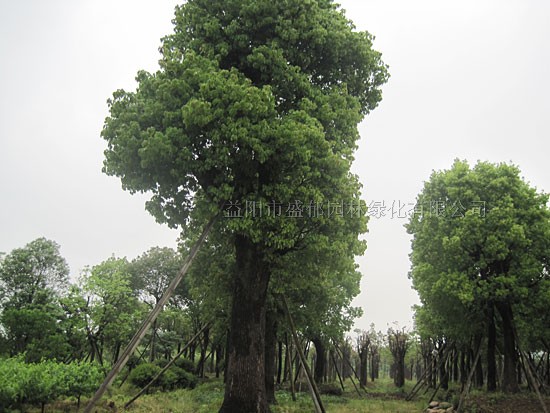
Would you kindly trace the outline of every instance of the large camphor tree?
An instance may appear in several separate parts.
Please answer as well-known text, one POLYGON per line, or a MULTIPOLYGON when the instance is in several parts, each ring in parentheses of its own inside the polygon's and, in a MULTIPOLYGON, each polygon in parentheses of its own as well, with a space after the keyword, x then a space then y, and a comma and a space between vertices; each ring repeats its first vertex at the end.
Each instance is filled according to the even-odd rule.
POLYGON ((502 351, 504 358, 502 389, 508 392, 518 391, 517 371, 517 341, 514 317, 520 314, 529 314, 528 309, 541 300, 539 294, 548 294, 548 261, 550 253, 550 212, 547 206, 548 196, 538 192, 521 178, 519 169, 513 165, 479 162, 473 167, 462 161, 456 161, 449 170, 434 172, 417 198, 417 212, 408 223, 408 231, 413 235, 411 259, 412 263, 411 278, 423 305, 421 320, 437 320, 428 323, 448 336, 483 334, 487 336, 487 349, 488 387, 491 391, 496 385, 496 368, 495 357, 498 325, 502 335, 502 351))
POLYGON ((266 299, 272 262, 333 217, 316 207, 336 201, 352 202, 340 197, 356 187, 356 180, 349 172, 358 135, 357 124, 381 99, 380 87, 387 79, 387 72, 379 53, 372 49, 372 38, 367 32, 358 32, 333 2, 328 0, 291 0, 285 1, 251 0, 191 0, 176 9, 175 31, 162 40, 160 66, 156 73, 139 72, 136 92, 117 91, 109 102, 110 112, 102 133, 108 144, 104 169, 106 173, 120 177, 124 188, 132 192, 152 192, 147 208, 159 221, 184 228, 190 223, 192 209, 216 211, 221 203, 243 207, 254 204, 254 211, 242 218, 225 220, 226 229, 231 235, 235 253, 235 261, 226 390, 221 412, 264 412, 268 410, 264 382, 264 350, 266 299), (286 215, 290 209, 303 212, 301 217, 286 215))

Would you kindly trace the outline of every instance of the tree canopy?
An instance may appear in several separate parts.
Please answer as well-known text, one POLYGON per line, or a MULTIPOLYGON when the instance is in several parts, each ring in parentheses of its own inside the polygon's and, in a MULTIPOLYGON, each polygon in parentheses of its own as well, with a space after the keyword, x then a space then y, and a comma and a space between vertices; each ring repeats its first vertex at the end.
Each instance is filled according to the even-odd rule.
POLYGON ((505 365, 504 390, 517 390, 517 381, 514 377, 515 355, 514 313, 521 312, 522 308, 540 300, 536 297, 548 276, 548 261, 550 249, 550 212, 547 206, 548 196, 539 192, 522 179, 519 169, 514 165, 480 162, 471 168, 467 162, 457 160, 449 170, 434 172, 417 199, 417 211, 423 212, 413 215, 406 229, 413 235, 411 259, 412 265, 410 276, 424 306, 419 319, 434 326, 450 337, 474 333, 485 334, 484 328, 489 328, 494 339, 494 308, 499 312, 504 344, 505 365))
MULTIPOLYGON (((349 173, 358 136, 357 125, 381 100, 380 88, 389 76, 380 54, 372 49, 372 36, 366 32, 359 32, 331 0, 273 2, 265 0, 191 0, 176 9, 173 33, 162 39, 160 67, 155 73, 138 72, 136 92, 117 91, 109 101, 110 116, 106 119, 102 135, 107 142, 104 171, 121 179, 124 188, 132 192, 152 192, 147 208, 158 221, 187 228, 192 220, 205 217, 192 211, 215 211, 221 203, 260 206, 260 210, 225 222, 225 228, 234 245, 235 257, 230 336, 230 351, 226 396, 221 412, 266 411, 263 369, 251 366, 263 365, 264 330, 267 291, 274 263, 281 255, 300 247, 308 237, 324 234, 322 227, 338 219, 326 213, 303 214, 297 220, 281 212, 290 209, 302 211, 335 202, 358 203, 360 196, 357 178, 349 173)), ((329 234, 336 237, 358 236, 365 225, 344 225, 329 234)))

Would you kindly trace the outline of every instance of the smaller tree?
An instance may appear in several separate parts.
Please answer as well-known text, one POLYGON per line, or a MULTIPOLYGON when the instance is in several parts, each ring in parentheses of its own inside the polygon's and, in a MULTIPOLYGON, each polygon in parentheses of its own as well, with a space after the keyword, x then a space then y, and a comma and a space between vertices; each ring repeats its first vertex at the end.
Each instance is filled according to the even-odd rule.
MULTIPOLYGON (((171 248, 167 248, 153 247, 130 263, 129 268, 132 278, 132 288, 137 291, 142 301, 143 301, 152 307, 158 303, 163 295, 172 279, 175 278, 181 267, 182 263, 181 257, 171 248)), ((150 342, 149 359, 150 362, 154 361, 156 357, 157 344, 156 338, 158 334, 158 319, 153 322, 150 342)))
POLYGON ((3 257, 0 262, 0 322, 4 337, 3 346, 8 354, 13 355, 26 352, 27 361, 38 361, 43 358, 64 358, 68 347, 59 323, 63 315, 58 300, 68 282, 69 269, 66 262, 59 252, 59 245, 53 241, 42 238, 38 238, 22 248, 18 248, 3 257))
POLYGON ((410 344, 409 335, 404 328, 401 330, 390 328, 388 331, 388 346, 393 357, 394 361, 394 382, 395 386, 400 388, 404 386, 405 380, 405 357, 410 344))
POLYGON ((367 368, 368 364, 368 360, 370 343, 370 337, 368 333, 364 331, 361 331, 357 338, 357 352, 359 356, 360 362, 359 377, 361 387, 366 387, 368 378, 367 368))
POLYGON ((15 249, 0 260, 0 302, 13 308, 22 308, 27 305, 47 302, 52 295, 60 295, 68 281, 69 268, 65 260, 60 254, 58 244, 45 238, 38 238, 22 248, 15 249))
POLYGON ((81 281, 83 294, 86 302, 86 306, 83 312, 86 323, 87 338, 90 348, 90 361, 98 360, 101 365, 104 361, 104 349, 111 350, 111 363, 116 362, 122 344, 130 338, 142 317, 142 309, 130 286, 130 274, 127 260, 112 257, 107 260, 95 266, 90 270, 86 270, 81 281))

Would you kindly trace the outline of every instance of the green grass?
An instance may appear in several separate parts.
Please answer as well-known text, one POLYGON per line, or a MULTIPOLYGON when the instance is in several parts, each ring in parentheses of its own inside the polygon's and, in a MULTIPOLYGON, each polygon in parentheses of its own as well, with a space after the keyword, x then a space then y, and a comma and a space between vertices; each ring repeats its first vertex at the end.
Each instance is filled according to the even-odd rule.
MULTIPOLYGON (((404 390, 396 389, 390 381, 382 380, 368 386, 367 393, 363 392, 361 397, 356 393, 350 381, 346 381, 346 390, 343 396, 322 396, 323 403, 328 413, 377 413, 381 412, 402 413, 422 412, 426 405, 426 400, 408 402, 404 400, 404 392, 413 386, 408 383, 404 390)), ((200 385, 194 390, 183 389, 169 392, 159 392, 142 396, 129 408, 127 412, 140 413, 216 413, 223 400, 224 389, 222 380, 212 379, 200 385)), ((276 395, 278 404, 272 407, 272 413, 303 413, 314 412, 313 403, 309 393, 305 392, 298 393, 296 402, 292 401, 291 392, 284 390, 279 390, 276 395)), ((104 397, 97 407, 97 413, 104 413, 116 411, 122 411, 122 407, 129 398, 135 393, 136 389, 125 385, 122 389, 116 389, 104 397)), ((63 413, 76 412, 76 402, 67 400, 51 404, 46 406, 46 412, 53 413, 63 413)), ((40 409, 27 409, 28 413, 37 413, 40 409)), ((82 400, 84 406, 87 400, 82 400)))

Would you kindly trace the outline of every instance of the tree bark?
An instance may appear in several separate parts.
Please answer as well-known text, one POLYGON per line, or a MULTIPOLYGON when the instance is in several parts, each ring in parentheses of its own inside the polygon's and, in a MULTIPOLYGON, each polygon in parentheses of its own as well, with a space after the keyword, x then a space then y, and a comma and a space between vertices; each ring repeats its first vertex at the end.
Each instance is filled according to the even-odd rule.
POLYGON ((467 370, 466 355, 466 351, 463 347, 460 351, 460 382, 463 388, 466 383, 467 377, 467 370))
MULTIPOLYGON (((475 367, 475 387, 479 389, 483 387, 484 382, 484 378, 482 362, 481 358, 478 358, 475 367)), ((483 338, 484 337, 480 334, 475 337, 474 344, 475 348, 480 348, 480 346, 483 338)), ((473 356, 473 349, 472 351, 472 358, 473 356)))
POLYGON ((494 306, 490 302, 488 312, 488 332, 487 355, 487 392, 495 392, 497 387, 496 378, 497 371, 496 366, 496 329, 494 317, 494 306))
POLYGON ((321 384, 323 381, 326 365, 326 350, 323 341, 319 337, 315 337, 312 341, 315 347, 316 353, 314 375, 314 379, 317 384, 321 384))
POLYGON ((379 355, 378 354, 378 350, 377 346, 372 346, 371 344, 371 347, 369 351, 370 353, 370 366, 371 364, 370 370, 371 368, 370 373, 371 381, 374 382, 374 380, 378 378, 378 372, 379 366, 378 359, 379 355))
POLYGON ((506 393, 514 393, 519 391, 519 388, 516 371, 517 359, 516 346, 513 327, 513 315, 511 305, 508 303, 498 303, 496 307, 502 319, 502 332, 504 340, 504 347, 503 351, 504 355, 504 364, 502 384, 502 391, 506 393))
MULTIPOLYGON (((449 373, 446 366, 447 362, 443 361, 441 364, 440 370, 439 372, 440 388, 444 390, 448 390, 449 386, 449 373)), ((444 352, 440 351, 440 356, 443 357, 443 353, 444 352)))
POLYGON ((456 384, 459 380, 459 373, 460 371, 458 366, 459 362, 459 352, 455 345, 453 352, 453 373, 452 378, 453 376, 453 380, 456 384))
POLYGON ((266 323, 265 346, 265 377, 266 395, 268 404, 276 404, 275 391, 276 355, 277 336, 276 338, 277 328, 276 315, 273 310, 268 310, 266 314, 266 323))
POLYGON ((220 343, 217 344, 216 349, 216 353, 215 372, 215 377, 218 378, 219 378, 220 374, 220 362, 223 358, 223 348, 220 341, 220 343))
POLYGON ((360 377, 359 376, 360 385, 361 387, 366 388, 368 379, 368 373, 367 369, 368 361, 368 350, 366 347, 365 349, 359 353, 360 361, 360 373, 359 371, 360 377))
POLYGON ((203 378, 204 378, 204 368, 206 357, 207 350, 209 343, 209 328, 206 328, 204 332, 203 339, 200 343, 200 356, 196 371, 197 376, 203 378))
POLYGON ((227 373, 224 400, 218 413, 268 413, 268 408, 265 383, 265 337, 266 303, 267 290, 269 279, 269 272, 259 248, 252 241, 241 235, 235 235, 236 271, 231 315, 229 339, 230 343, 227 360, 227 373))
POLYGON ((283 343, 279 339, 278 344, 278 355, 277 359, 278 363, 277 372, 277 381, 276 379, 277 384, 281 384, 282 379, 283 367, 283 343))

